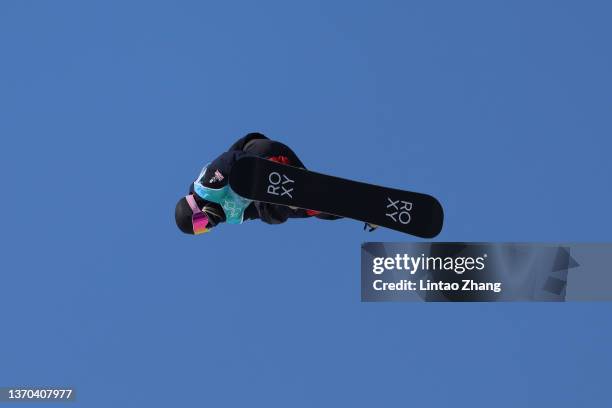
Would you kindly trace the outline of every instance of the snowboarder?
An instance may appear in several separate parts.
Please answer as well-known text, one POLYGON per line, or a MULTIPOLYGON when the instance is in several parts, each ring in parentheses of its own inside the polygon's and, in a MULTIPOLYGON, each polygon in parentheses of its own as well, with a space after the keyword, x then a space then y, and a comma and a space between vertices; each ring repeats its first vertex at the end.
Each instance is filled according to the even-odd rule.
POLYGON ((256 156, 280 163, 296 167, 305 168, 304 164, 290 148, 282 143, 271 140, 260 133, 250 133, 234 143, 228 150, 204 167, 197 179, 190 185, 189 194, 177 202, 175 212, 175 220, 179 229, 186 234, 200 234, 209 231, 223 222, 238 224, 246 220, 259 219, 268 224, 278 224, 283 223, 290 218, 305 218, 314 217, 327 220, 334 220, 342 217, 310 210, 269 203, 248 200, 235 193, 229 186, 229 177, 234 163, 243 156, 256 156))

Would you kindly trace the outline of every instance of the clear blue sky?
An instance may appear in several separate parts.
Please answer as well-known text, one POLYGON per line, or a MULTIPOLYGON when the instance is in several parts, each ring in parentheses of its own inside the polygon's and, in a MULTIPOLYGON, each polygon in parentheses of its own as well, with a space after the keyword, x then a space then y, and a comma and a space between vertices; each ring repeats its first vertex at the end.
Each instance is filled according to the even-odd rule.
POLYGON ((343 406, 471 406, 475 407, 610 406, 609 382, 612 365, 611 304, 360 304, 359 251, 362 240, 414 240, 391 230, 363 233, 358 222, 301 220, 274 227, 257 222, 219 228, 208 236, 185 237, 174 227, 173 206, 203 165, 248 131, 260 131, 293 147, 307 166, 326 173, 434 194, 443 202, 447 215, 440 241, 609 241, 612 227, 611 142, 612 73, 610 3, 589 1, 254 2, 4 1, 0 2, 0 168, 2 172, 0 284, 0 385, 73 385, 83 407, 139 406, 284 407, 343 406))

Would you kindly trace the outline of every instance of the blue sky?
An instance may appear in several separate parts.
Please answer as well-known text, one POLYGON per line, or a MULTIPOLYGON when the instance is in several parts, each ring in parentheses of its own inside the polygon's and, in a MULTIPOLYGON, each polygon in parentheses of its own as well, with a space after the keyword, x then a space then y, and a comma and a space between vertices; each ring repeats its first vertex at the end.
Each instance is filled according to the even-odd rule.
POLYGON ((174 227, 173 206, 203 165, 248 131, 260 131, 293 147, 307 166, 325 173, 433 194, 445 205, 446 224, 439 241, 610 241, 611 218, 610 109, 612 103, 611 6, 604 1, 264 2, 3 1, 0 5, 0 168, 3 172, 1 283, 0 385, 72 385, 78 390, 79 406, 387 406, 396 405, 457 406, 607 406, 611 359, 610 303, 556 304, 362 304, 359 300, 359 249, 362 241, 412 241, 416 239, 386 229, 364 234, 358 222, 299 220, 275 227, 256 222, 218 228, 212 235, 185 237, 174 227))

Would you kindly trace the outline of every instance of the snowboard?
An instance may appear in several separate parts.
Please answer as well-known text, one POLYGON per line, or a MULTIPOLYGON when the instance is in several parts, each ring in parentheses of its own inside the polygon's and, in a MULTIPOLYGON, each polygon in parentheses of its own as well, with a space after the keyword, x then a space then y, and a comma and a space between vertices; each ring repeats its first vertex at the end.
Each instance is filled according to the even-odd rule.
POLYGON ((232 169, 229 179, 230 187, 239 195, 252 200, 313 210, 357 220, 425 238, 435 237, 441 231, 444 219, 442 205, 433 197, 429 195, 386 187, 345 179, 283 164, 257 157, 244 157, 237 160, 232 169))

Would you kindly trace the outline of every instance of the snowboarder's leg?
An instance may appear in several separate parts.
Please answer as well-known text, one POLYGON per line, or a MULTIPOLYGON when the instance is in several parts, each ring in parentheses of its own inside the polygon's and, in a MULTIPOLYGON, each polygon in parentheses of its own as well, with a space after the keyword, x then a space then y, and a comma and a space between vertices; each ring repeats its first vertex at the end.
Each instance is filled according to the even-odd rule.
MULTIPOLYGON (((261 157, 267 158, 274 161, 305 169, 306 167, 293 150, 286 145, 280 142, 267 139, 253 139, 246 144, 244 151, 255 155, 261 157)), ((335 220, 343 217, 323 213, 316 211, 294 208, 289 208, 290 212, 280 211, 288 218, 306 218, 313 217, 326 220, 335 220)), ((261 205, 262 210, 267 205, 261 205)), ((266 209, 270 212, 270 207, 266 209)))
POLYGON ((267 139, 253 139, 245 147, 244 151, 259 157, 267 158, 276 157, 286 157, 288 160, 288 164, 295 167, 305 168, 305 166, 294 152, 287 146, 283 143, 267 139))

